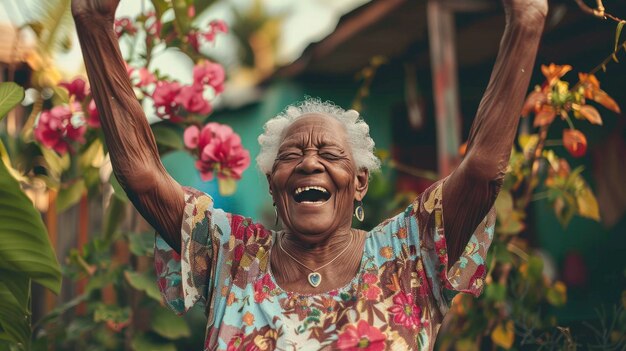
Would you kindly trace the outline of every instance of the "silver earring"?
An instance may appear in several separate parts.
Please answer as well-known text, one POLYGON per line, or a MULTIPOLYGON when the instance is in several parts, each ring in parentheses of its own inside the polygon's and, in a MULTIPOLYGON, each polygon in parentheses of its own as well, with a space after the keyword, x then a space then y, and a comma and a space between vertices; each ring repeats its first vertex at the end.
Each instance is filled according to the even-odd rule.
POLYGON ((354 213, 355 217, 360 221, 363 222, 365 216, 362 201, 359 201, 354 213))
POLYGON ((278 219, 279 221, 277 210, 275 202, 273 205, 275 214, 275 226, 279 225, 278 224, 278 219))

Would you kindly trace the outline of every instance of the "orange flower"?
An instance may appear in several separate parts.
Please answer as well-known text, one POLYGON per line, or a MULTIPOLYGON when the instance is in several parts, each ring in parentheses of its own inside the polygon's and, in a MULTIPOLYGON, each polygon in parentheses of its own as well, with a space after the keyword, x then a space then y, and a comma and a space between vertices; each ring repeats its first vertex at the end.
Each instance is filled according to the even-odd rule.
POLYGON ((388 246, 386 246, 380 249, 380 256, 381 256, 386 259, 391 259, 393 256, 393 251, 392 247, 388 246))
POLYGON ((602 119, 597 109, 589 105, 584 105, 579 108, 577 112, 591 123, 593 124, 602 125, 602 119))
POLYGON ((556 115, 556 111, 553 106, 549 105, 543 105, 537 112, 533 123, 534 127, 540 127, 548 125, 553 121, 556 115))
POLYGON ((532 112, 537 113, 541 108, 548 101, 547 96, 545 92, 540 90, 535 90, 529 94, 523 106, 521 115, 524 117, 528 116, 532 112))
POLYGON ((233 292, 230 292, 227 299, 227 306, 231 306, 232 304, 238 300, 233 292))
POLYGON ((407 232, 406 228, 402 227, 404 228, 400 228, 396 234, 396 236, 400 239, 405 239, 407 236, 407 232))
POLYGON ((559 79, 567 73, 572 70, 572 66, 568 65, 562 65, 562 66, 552 63, 548 66, 542 65, 541 68, 542 72, 546 78, 548 85, 552 85, 559 79))
POLYGON ((253 314, 249 312, 246 312, 243 317, 243 322, 247 324, 248 326, 252 326, 254 323, 254 321, 255 319, 253 314))
POLYGON ((595 101, 606 108, 616 113, 622 113, 618 105, 607 93, 600 89, 600 84, 594 74, 579 73, 579 77, 580 83, 584 90, 584 94, 585 98, 594 100, 595 101))
POLYGON ((579 131, 574 129, 565 129, 563 132, 563 140, 564 146, 571 155, 575 157, 581 157, 586 154, 587 145, 587 141, 585 135, 579 131))

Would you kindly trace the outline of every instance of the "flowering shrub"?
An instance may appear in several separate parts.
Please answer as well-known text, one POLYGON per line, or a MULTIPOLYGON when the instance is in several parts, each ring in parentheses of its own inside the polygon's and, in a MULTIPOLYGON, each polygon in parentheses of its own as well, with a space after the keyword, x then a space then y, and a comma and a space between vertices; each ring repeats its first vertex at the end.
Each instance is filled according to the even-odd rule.
MULTIPOLYGON (((231 194, 235 189, 235 180, 241 179, 242 173, 250 164, 249 152, 243 148, 240 138, 230 127, 215 123, 210 123, 204 126, 200 132, 198 119, 203 119, 213 111, 212 100, 224 91, 225 71, 220 64, 202 58, 194 65, 192 84, 186 85, 165 76, 159 76, 146 67, 134 67, 127 63, 127 72, 136 94, 139 100, 152 99, 156 116, 172 123, 190 126, 185 131, 184 144, 197 157, 196 166, 200 173, 202 180, 209 181, 217 174, 221 194, 231 194)), ((88 127, 93 129, 100 127, 99 114, 87 83, 81 78, 77 78, 70 82, 63 82, 58 85, 68 91, 68 100, 49 111, 43 111, 35 129, 35 139, 41 144, 54 150, 62 156, 73 149, 71 144, 86 144, 84 135, 88 127)), ((147 43, 161 41, 160 35, 164 25, 154 12, 139 16, 135 21, 128 18, 120 18, 115 21, 115 29, 119 38, 136 36, 143 25, 147 43)), ((213 42, 219 33, 228 33, 228 28, 222 20, 211 21, 207 28, 203 30, 193 28, 184 36, 196 52, 200 50, 200 42, 213 42)), ((192 10, 189 15, 195 15, 192 10)))
MULTIPOLYGON (((68 319, 58 313, 45 318, 45 331, 37 334, 38 342, 59 349, 151 350, 158 349, 174 349, 174 340, 192 336, 186 320, 176 317, 162 306, 150 263, 154 239, 152 234, 141 235, 137 233, 150 231, 147 224, 139 220, 130 228, 119 228, 128 200, 111 174, 100 126, 99 113, 87 82, 83 77, 66 82, 54 82, 44 86, 54 93, 53 98, 40 93, 31 113, 34 140, 40 145, 40 152, 35 153, 35 162, 43 171, 24 170, 21 174, 34 174, 45 179, 50 200, 57 204, 50 207, 49 216, 56 216, 80 201, 103 196, 102 182, 109 182, 115 191, 103 216, 102 235, 95 236, 79 250, 73 249, 65 260, 64 276, 76 282, 75 299, 58 308, 62 311, 72 309, 74 318, 68 319), (131 261, 120 256, 131 254, 110 250, 116 243, 126 245, 134 257, 131 261), (75 329, 73 325, 81 325, 75 335, 69 337, 64 331, 75 329), (41 111, 47 99, 54 104, 52 108, 41 111)), ((197 159, 195 165, 203 181, 216 180, 222 196, 235 192, 237 182, 250 164, 250 153, 243 147, 240 137, 229 126, 205 121, 212 112, 215 98, 224 91, 226 74, 222 65, 211 61, 200 50, 209 44, 228 29, 223 21, 217 20, 202 28, 193 25, 194 6, 174 7, 174 2, 154 0, 155 10, 132 18, 120 18, 115 21, 115 31, 121 45, 129 44, 129 56, 125 58, 127 73, 138 101, 144 106, 154 106, 154 115, 160 119, 151 125, 160 156, 172 151, 186 149, 197 159), (156 50, 172 48, 187 55, 194 63, 192 79, 188 84, 167 76, 150 66, 156 50), (162 14, 173 11, 174 15, 164 19, 162 14)), ((78 242, 88 242, 87 227, 79 227, 78 242)), ((87 206, 80 206, 78 210, 81 221, 88 222, 87 206)), ((242 246, 235 249, 236 255, 244 255, 242 246)), ((159 270, 163 262, 154 262, 159 270)), ((24 134, 29 139, 28 129, 24 134)))
MULTIPOLYGON (((544 258, 532 253, 529 241, 522 234, 526 228, 525 219, 527 208, 532 201, 545 200, 551 205, 558 220, 565 227, 575 215, 600 221, 598 204, 591 189, 582 176, 583 167, 572 169, 565 158, 561 158, 547 146, 562 146, 574 157, 583 157, 588 149, 585 135, 574 126, 574 121, 587 121, 596 125, 602 125, 600 113, 595 107, 588 104, 591 100, 616 113, 620 112, 619 105, 600 88, 600 84, 593 74, 579 74, 579 81, 570 90, 569 83, 560 79, 568 72, 572 70, 572 66, 551 64, 540 67, 546 79, 529 94, 523 106, 522 118, 534 114, 533 126, 538 129, 537 133, 520 136, 512 154, 502 188, 495 203, 497 215, 496 234, 490 250, 489 267, 482 267, 482 272, 487 271, 485 292, 477 299, 462 295, 456 296, 451 312, 454 316, 446 327, 447 334, 441 336, 439 342, 442 349, 454 348, 461 349, 469 345, 482 344, 487 334, 492 345, 505 349, 511 349, 518 340, 523 346, 534 330, 553 330, 556 322, 540 311, 548 306, 563 306, 567 300, 567 286, 562 282, 544 274, 544 258), (559 120, 567 122, 561 140, 548 142, 548 129, 559 120)), ((541 337, 557 339, 560 334, 548 332, 541 337)), ((542 343, 541 338, 536 338, 537 343, 542 343)))
POLYGON ((602 125, 602 119, 597 109, 587 104, 587 100, 592 100, 612 111, 619 114, 621 112, 619 106, 607 93, 600 89, 600 84, 594 74, 579 73, 579 82, 570 90, 568 82, 561 80, 564 75, 573 69, 571 65, 558 66, 553 63, 547 66, 542 65, 541 69, 547 81, 541 86, 536 86, 534 91, 530 93, 523 107, 522 116, 527 117, 531 112, 535 114, 533 127, 547 127, 554 121, 557 116, 568 123, 570 129, 563 132, 563 144, 568 152, 575 157, 581 157, 586 153, 587 142, 583 133, 575 129, 569 114, 580 120, 586 120, 593 124, 602 125))

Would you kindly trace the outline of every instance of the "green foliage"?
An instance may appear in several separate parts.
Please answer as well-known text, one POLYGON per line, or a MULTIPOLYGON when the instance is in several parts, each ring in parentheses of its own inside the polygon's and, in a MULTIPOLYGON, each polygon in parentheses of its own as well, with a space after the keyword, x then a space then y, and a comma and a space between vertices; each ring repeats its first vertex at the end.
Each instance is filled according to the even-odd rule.
POLYGON ((180 317, 176 316, 172 311, 162 308, 155 309, 151 317, 151 326, 154 331, 155 332, 165 338, 170 339, 176 339, 184 337, 189 337, 191 333, 189 326, 185 323, 180 323, 180 317))
POLYGON ((11 110, 17 105, 24 99, 24 89, 15 83, 11 82, 0 83, 0 120, 11 110))
POLYGON ((158 302, 161 302, 162 298, 159 290, 155 282, 155 278, 153 272, 148 272, 140 273, 127 270, 128 271, 123 272, 127 282, 136 290, 145 292, 147 296, 153 299, 158 302))
MULTIPOLYGON (((9 172, 10 164, 4 164, 8 159, 7 155, 2 154, 0 158, 0 243, 0 278, 0 339, 7 340, 21 349, 30 349, 30 283, 34 281, 56 293, 60 291, 61 277, 60 269, 40 215, 26 195, 22 192, 20 184, 9 172)), ((4 115, 22 100, 24 93, 22 88, 12 83, 1 83, 0 91, 0 115, 4 115)), ((4 146, 1 151, 5 152, 4 146)))

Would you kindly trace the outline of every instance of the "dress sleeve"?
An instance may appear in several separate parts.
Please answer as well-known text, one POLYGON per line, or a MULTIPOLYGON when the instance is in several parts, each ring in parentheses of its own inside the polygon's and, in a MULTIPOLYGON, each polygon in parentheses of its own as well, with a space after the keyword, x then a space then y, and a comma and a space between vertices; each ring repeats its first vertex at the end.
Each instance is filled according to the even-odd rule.
POLYGON ((221 234, 230 232, 229 218, 224 211, 213 209, 213 201, 210 196, 192 188, 184 188, 184 196, 185 204, 181 232, 181 251, 179 255, 159 234, 156 235, 155 248, 155 268, 158 281, 158 285, 165 303, 177 314, 182 314, 187 311, 198 301, 206 302, 210 293, 210 284, 215 273, 218 245, 221 234))
POLYGON ((455 262, 448 262, 448 254, 444 231, 442 191, 446 178, 435 183, 419 196, 409 208, 411 215, 417 222, 418 233, 409 233, 409 238, 417 238, 424 270, 431 286, 431 291, 443 316, 448 310, 453 297, 459 292, 468 293, 478 297, 483 290, 486 271, 485 262, 488 249, 493 239, 495 224, 495 207, 492 207, 485 217, 474 230, 472 235, 459 259, 455 262))

